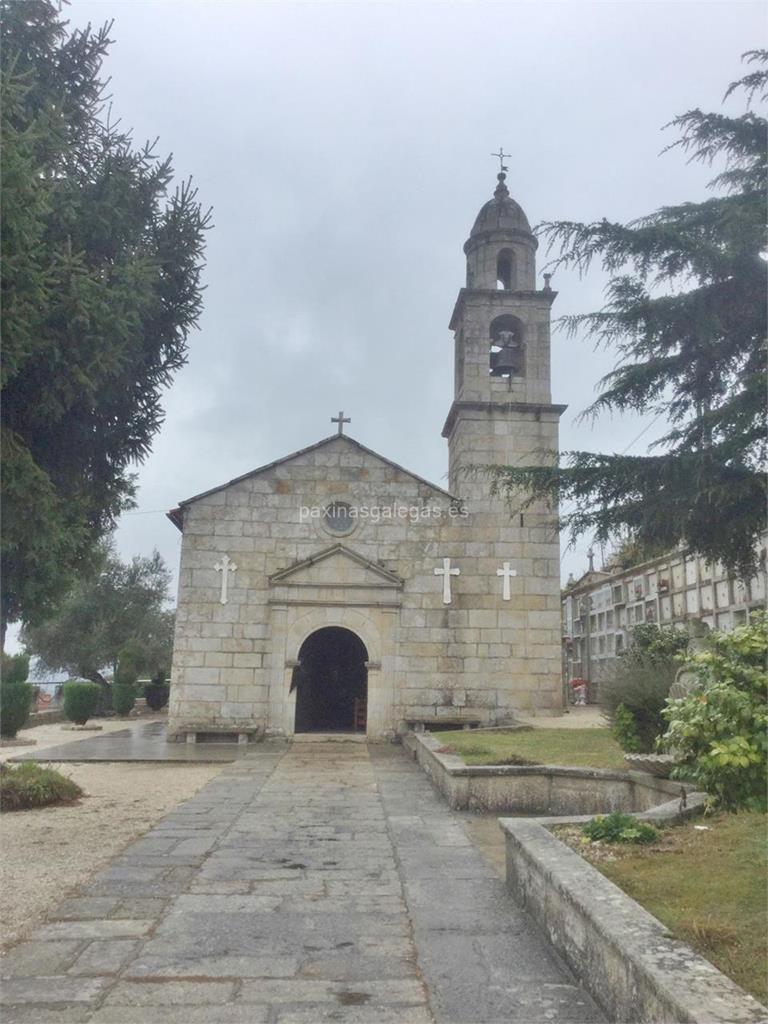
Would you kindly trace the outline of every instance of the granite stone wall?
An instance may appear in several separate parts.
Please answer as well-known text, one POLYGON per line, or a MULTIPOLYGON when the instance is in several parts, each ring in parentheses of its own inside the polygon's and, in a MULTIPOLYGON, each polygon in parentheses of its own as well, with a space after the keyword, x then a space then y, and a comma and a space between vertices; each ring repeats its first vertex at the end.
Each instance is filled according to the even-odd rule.
POLYGON ((414 720, 479 720, 488 724, 506 720, 517 710, 553 712, 559 709, 559 598, 556 551, 541 525, 515 526, 502 509, 459 508, 448 494, 377 457, 346 437, 340 437, 185 505, 170 715, 172 733, 212 729, 292 732, 295 709, 289 678, 303 640, 316 629, 330 624, 349 628, 364 640, 368 653, 368 732, 371 737, 387 737, 414 720), (335 500, 379 511, 378 521, 361 516, 347 535, 332 534, 323 520, 301 510, 323 508, 335 500), (461 573, 451 578, 451 604, 443 604, 442 578, 434 573, 446 557, 461 573), (214 567, 226 554, 238 567, 228 580, 227 604, 220 603, 221 575, 214 567), (502 598, 502 579, 495 573, 505 560, 517 570, 508 602, 502 598), (382 514, 399 505, 407 514, 382 514))

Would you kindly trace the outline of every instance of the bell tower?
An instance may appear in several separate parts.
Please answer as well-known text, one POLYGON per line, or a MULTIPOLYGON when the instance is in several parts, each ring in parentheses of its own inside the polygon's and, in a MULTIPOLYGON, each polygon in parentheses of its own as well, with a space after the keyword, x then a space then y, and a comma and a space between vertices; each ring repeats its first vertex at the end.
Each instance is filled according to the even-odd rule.
POLYGON ((551 405, 550 378, 550 310, 556 294, 549 285, 549 275, 544 275, 544 286, 537 290, 535 257, 538 244, 521 206, 510 196, 503 168, 493 196, 480 210, 463 250, 467 256, 466 285, 459 292, 450 324, 455 340, 454 399, 442 433, 449 441, 449 477, 452 492, 469 500, 488 495, 487 481, 479 482, 466 474, 467 468, 490 464, 522 465, 540 461, 542 449, 558 450, 558 417, 566 407, 551 405))
POLYGON ((550 310, 556 296, 545 274, 543 287, 537 289, 535 260, 537 243, 522 207, 510 197, 503 166, 492 198, 481 208, 464 248, 467 259, 466 285, 459 292, 450 325, 455 337, 455 395, 442 432, 449 445, 450 491, 462 499, 468 515, 464 527, 468 551, 477 558, 473 577, 469 565, 462 569, 462 597, 469 607, 466 636, 477 641, 477 661, 466 661, 467 686, 481 686, 494 695, 498 722, 520 710, 544 716, 562 713, 559 547, 554 511, 541 502, 524 510, 491 493, 490 480, 475 469, 489 465, 519 466, 544 464, 558 448, 558 424, 565 406, 552 405, 550 390, 550 310), (498 576, 512 576, 501 590, 498 576))

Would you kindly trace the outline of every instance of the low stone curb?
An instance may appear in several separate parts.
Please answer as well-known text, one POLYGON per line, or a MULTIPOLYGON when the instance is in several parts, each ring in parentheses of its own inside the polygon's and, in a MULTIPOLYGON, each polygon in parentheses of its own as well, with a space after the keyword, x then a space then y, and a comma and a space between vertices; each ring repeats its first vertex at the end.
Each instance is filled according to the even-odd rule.
POLYGON ((704 794, 690 793, 683 783, 658 778, 643 772, 607 770, 583 767, 548 765, 517 766, 511 765, 468 766, 460 756, 439 751, 442 744, 428 733, 420 734, 410 732, 403 737, 403 745, 419 763, 424 771, 452 808, 538 815, 565 816, 586 815, 585 820, 595 815, 616 810, 641 815, 651 820, 665 820, 697 811, 704 799, 704 794))
MULTIPOLYGON (((515 897, 539 923, 553 945, 614 1022, 684 1022, 688 1024, 762 1024, 768 1020, 768 1010, 684 943, 672 938, 661 923, 602 874, 548 831, 541 820, 502 818, 499 823, 506 836, 507 883, 515 897)), ((561 824, 564 819, 542 819, 561 824)))

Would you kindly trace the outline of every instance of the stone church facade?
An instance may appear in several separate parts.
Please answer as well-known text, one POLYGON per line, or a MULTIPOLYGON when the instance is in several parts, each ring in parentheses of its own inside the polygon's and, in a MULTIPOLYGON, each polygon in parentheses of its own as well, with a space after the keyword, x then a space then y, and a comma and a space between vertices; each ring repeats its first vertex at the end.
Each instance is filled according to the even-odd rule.
POLYGON ((559 544, 551 514, 541 507, 514 513, 503 498, 490 496, 488 479, 471 472, 473 465, 534 463, 558 446, 558 419, 564 408, 550 403, 550 309, 555 296, 545 275, 544 288, 536 289, 535 238, 521 208, 509 195, 502 172, 493 198, 482 207, 466 244, 467 280, 454 307, 455 389, 443 432, 449 447, 449 491, 439 488, 344 434, 344 414, 339 413, 337 434, 181 503, 168 515, 183 533, 169 719, 171 737, 193 740, 205 734, 291 734, 295 732, 364 731, 372 740, 391 737, 416 723, 505 723, 518 711, 551 716, 562 711, 560 628, 559 544))

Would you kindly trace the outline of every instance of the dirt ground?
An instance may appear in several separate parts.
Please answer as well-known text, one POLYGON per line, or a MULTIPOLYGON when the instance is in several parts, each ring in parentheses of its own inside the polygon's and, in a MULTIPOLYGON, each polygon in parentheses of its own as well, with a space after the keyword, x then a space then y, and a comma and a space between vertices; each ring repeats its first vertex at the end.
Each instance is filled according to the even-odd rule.
MULTIPOLYGON (((26 935, 61 901, 74 893, 82 883, 175 806, 190 797, 227 765, 219 764, 66 763, 53 766, 82 786, 85 796, 75 805, 3 813, 0 817, 0 889, 4 893, 0 906, 0 948, 6 948, 26 935)), ((42 764, 46 747, 100 735, 96 732, 70 732, 60 723, 24 730, 18 738, 37 738, 38 745, 0 748, 0 759, 5 760, 18 754, 39 753, 42 764)), ((104 732, 125 728, 129 721, 104 721, 104 732)))

